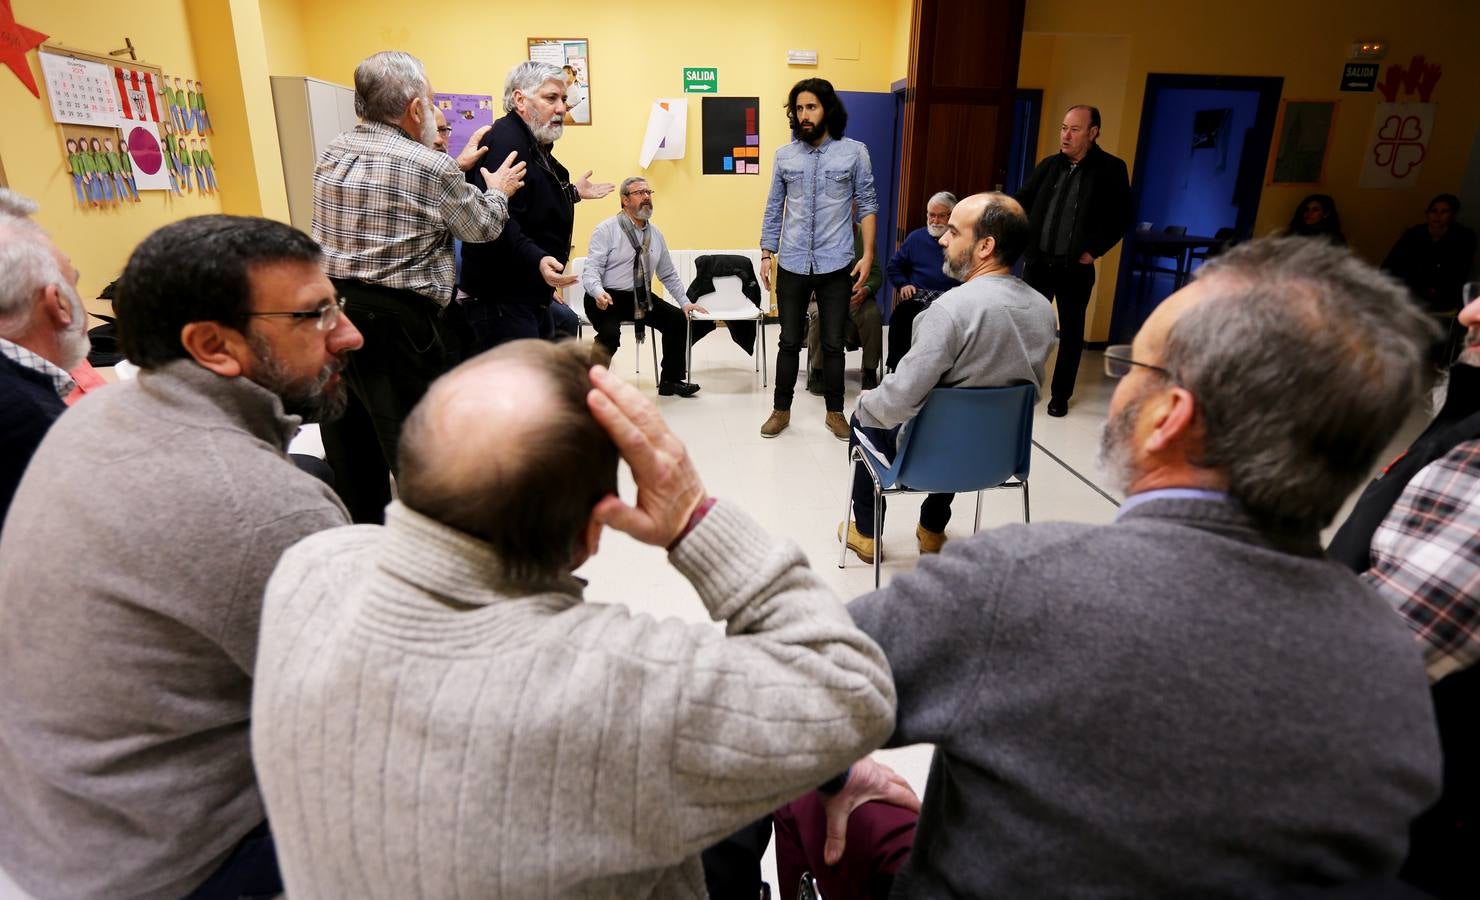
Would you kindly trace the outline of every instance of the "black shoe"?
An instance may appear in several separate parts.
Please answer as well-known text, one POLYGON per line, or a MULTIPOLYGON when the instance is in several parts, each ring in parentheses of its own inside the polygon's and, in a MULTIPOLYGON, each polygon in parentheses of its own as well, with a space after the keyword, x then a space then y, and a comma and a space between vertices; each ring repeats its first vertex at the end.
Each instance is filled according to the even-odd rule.
POLYGON ((870 390, 875 388, 879 385, 879 380, 874 370, 865 370, 862 374, 861 386, 863 390, 870 390))
POLYGON ((1064 417, 1067 413, 1067 400, 1055 397, 1051 399, 1047 407, 1047 412, 1050 417, 1064 417))
POLYGON ((809 374, 806 383, 806 388, 809 393, 820 396, 825 395, 825 390, 823 380, 820 375, 816 376, 809 374))
POLYGON ((658 395, 663 396, 671 396, 690 397, 694 395, 700 390, 700 386, 694 383, 682 381, 663 381, 658 384, 658 395))

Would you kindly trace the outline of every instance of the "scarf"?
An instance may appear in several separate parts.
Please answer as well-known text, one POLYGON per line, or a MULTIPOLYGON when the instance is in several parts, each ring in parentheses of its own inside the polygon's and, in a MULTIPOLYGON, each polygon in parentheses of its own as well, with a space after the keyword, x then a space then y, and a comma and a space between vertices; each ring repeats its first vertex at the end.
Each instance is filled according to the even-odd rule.
POLYGON ((651 234, 651 228, 642 229, 640 238, 636 227, 629 216, 624 213, 619 218, 619 225, 634 250, 633 271, 634 317, 634 335, 639 345, 645 340, 645 329, 643 320, 652 307, 651 284, 651 273, 648 268, 648 258, 651 234))

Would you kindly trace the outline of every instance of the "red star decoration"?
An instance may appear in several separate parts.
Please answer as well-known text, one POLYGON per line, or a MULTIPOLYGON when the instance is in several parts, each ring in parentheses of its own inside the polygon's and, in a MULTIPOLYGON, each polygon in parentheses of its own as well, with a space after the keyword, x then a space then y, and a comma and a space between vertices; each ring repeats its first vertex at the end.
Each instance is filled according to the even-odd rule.
POLYGON ((26 54, 47 39, 47 35, 17 23, 11 8, 11 0, 0 0, 0 61, 9 67, 34 96, 39 99, 39 90, 33 74, 26 59, 26 54))

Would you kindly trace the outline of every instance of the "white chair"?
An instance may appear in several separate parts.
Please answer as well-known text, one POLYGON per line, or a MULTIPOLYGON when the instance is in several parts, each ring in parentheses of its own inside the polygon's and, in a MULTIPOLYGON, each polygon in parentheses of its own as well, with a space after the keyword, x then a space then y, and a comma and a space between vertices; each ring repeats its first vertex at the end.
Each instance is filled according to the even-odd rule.
MULTIPOLYGON (((577 340, 581 340, 584 328, 592 326, 585 314, 584 308, 585 290, 578 280, 577 282, 562 289, 562 295, 568 307, 577 314, 578 322, 577 340)), ((650 329, 646 339, 650 345, 653 357, 653 370, 655 380, 660 378, 660 373, 657 344, 659 339, 655 329, 650 329)), ((587 257, 578 257, 571 260, 566 267, 566 273, 579 277, 584 269, 587 257)), ((635 374, 640 375, 640 363, 641 359, 640 346, 634 346, 635 374)), ((636 321, 624 321, 619 324, 633 327, 635 341, 636 321)))
POLYGON ((768 382, 767 360, 765 336, 765 311, 753 303, 741 290, 742 280, 737 276, 723 276, 714 278, 714 291, 690 301, 706 308, 707 312, 692 311, 686 324, 686 376, 692 381, 692 321, 753 321, 758 323, 758 344, 753 350, 757 372, 761 374, 763 388, 768 382))

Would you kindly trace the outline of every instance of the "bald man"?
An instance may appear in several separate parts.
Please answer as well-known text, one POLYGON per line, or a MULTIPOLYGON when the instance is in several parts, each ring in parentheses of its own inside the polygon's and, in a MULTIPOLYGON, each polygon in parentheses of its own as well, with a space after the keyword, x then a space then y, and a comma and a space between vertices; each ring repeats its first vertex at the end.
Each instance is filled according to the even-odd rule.
MULTIPOLYGON (((850 448, 863 441, 892 461, 899 428, 918 413, 935 387, 1002 387, 1028 383, 1039 389, 1044 381, 1047 357, 1055 342, 1054 314, 1049 303, 1010 271, 1026 248, 1030 223, 1021 205, 1003 193, 975 193, 956 204, 938 241, 944 251, 944 273, 962 284, 945 292, 914 319, 911 348, 875 390, 861 394, 852 421, 850 448)), ((855 465, 853 493, 854 520, 847 524, 847 546, 866 562, 873 562, 878 524, 874 520, 872 481, 862 463, 855 465)), ((922 505, 916 534, 921 553, 939 552, 945 541, 953 494, 929 494, 922 505)))
MULTIPOLYGON (((709 499, 683 447, 636 388, 587 363, 583 346, 524 339, 473 358, 434 384, 403 427, 398 501, 388 509, 385 526, 335 529, 286 553, 266 593, 253 717, 253 750, 290 896, 705 896, 700 852, 736 829, 842 772, 891 733, 895 698, 879 648, 859 632, 794 543, 771 537, 732 504, 709 499), (623 606, 581 602, 583 585, 571 572, 592 556, 607 525, 661 548, 726 630, 633 614, 623 606), (628 461, 638 490, 634 506, 616 497, 618 453, 628 461)), ((891 797, 904 789, 867 759, 853 765, 836 798, 891 797)))

